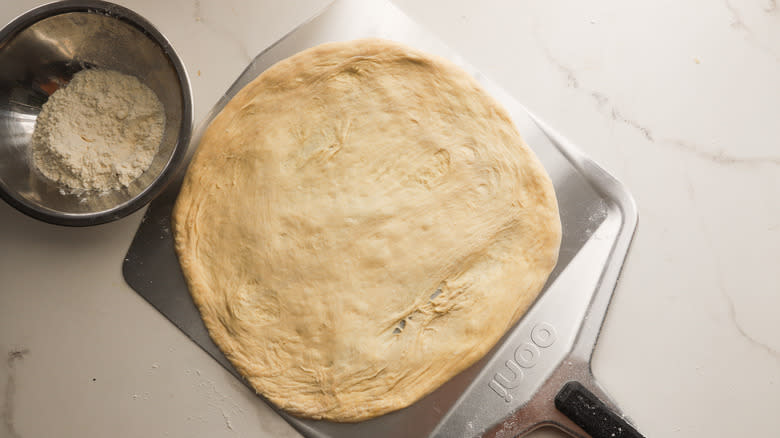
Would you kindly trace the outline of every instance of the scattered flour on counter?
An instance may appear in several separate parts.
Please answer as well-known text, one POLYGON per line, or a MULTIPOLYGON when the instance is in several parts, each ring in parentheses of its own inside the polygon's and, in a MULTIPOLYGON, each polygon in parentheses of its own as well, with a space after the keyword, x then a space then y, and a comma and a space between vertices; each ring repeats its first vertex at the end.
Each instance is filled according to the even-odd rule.
POLYGON ((54 92, 43 106, 37 120, 32 138, 32 152, 34 164, 46 177, 75 191, 93 190, 106 191, 126 187, 149 167, 158 150, 164 129, 165 118, 163 106, 153 91, 134 77, 110 70, 100 69, 88 69, 76 73, 68 85, 54 92))

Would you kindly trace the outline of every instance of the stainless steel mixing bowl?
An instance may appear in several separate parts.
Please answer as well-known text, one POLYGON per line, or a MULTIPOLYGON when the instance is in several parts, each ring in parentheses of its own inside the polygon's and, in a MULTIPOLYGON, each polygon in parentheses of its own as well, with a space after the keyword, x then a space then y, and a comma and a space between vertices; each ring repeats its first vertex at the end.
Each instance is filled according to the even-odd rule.
POLYGON ((180 166, 188 145, 192 126, 192 100, 188 76, 180 60, 165 37, 146 20, 130 10, 107 2, 75 0, 49 4, 30 11, 11 22, 0 33, 0 195, 10 204, 30 216, 55 224, 81 226, 105 223, 127 215, 145 205, 159 193, 180 166), (94 67, 105 68, 136 76, 156 93, 165 108, 166 126, 160 148, 149 169, 126 188, 105 193, 68 194, 34 168, 31 158, 30 141, 41 106, 58 86, 67 83, 77 71, 94 67))

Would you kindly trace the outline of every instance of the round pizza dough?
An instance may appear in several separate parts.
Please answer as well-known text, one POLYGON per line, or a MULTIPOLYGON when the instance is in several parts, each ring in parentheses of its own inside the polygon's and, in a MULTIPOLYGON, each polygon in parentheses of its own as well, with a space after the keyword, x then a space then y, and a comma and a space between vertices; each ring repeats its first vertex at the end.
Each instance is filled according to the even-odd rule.
POLYGON ((348 422, 363 420, 405 407, 426 395, 486 354, 533 302, 556 263, 561 234, 556 198, 549 177, 517 132, 506 111, 479 87, 475 80, 452 63, 386 40, 361 40, 320 45, 275 64, 238 93, 209 125, 188 171, 173 214, 176 250, 192 296, 214 341, 253 388, 281 408, 300 417, 348 422))

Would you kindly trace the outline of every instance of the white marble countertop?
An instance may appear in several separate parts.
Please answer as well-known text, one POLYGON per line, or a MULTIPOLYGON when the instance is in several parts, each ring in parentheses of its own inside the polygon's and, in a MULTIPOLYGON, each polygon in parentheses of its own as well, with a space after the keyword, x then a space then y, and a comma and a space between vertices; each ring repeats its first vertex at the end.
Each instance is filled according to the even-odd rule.
MULTIPOLYGON (((626 183, 639 205, 640 224, 593 358, 594 373, 647 436, 688 437, 777 436, 780 423, 780 267, 780 9, 775 0, 671 1, 626 2, 622 1, 398 0, 397 4, 626 183)), ((0 437, 294 437, 297 433, 124 283, 120 265, 142 216, 142 211, 111 224, 81 229, 58 227, 33 220, 0 202, 0 437)), ((127 0, 119 1, 149 19, 171 40, 191 75, 197 124, 251 58, 326 4, 327 0, 272 1, 268 0, 127 0)), ((1 23, 39 4, 34 0, 4 0, 0 5, 1 23)), ((537 432, 533 436, 559 436, 551 432, 537 432)))

